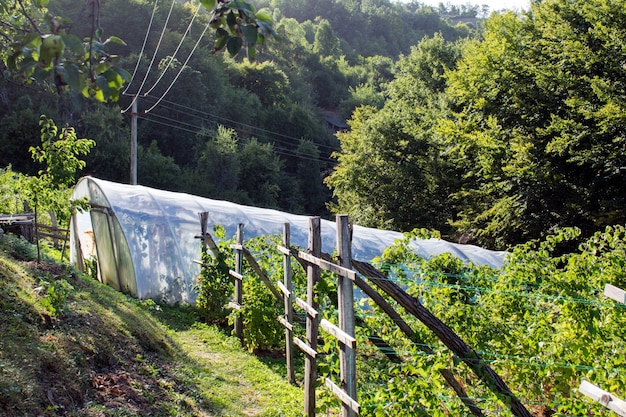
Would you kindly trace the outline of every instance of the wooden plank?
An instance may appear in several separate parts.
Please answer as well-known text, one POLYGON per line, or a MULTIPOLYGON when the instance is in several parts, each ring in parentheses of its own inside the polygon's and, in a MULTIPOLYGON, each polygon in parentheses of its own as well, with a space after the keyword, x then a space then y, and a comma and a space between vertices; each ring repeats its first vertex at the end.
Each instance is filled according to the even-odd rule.
POLYGON ((277 246, 277 250, 284 255, 291 255, 292 253, 291 249, 288 248, 284 246, 278 245, 277 246))
POLYGON ((279 316, 278 319, 279 322, 286 328, 291 331, 293 331, 293 325, 284 318, 285 317, 279 316))
POLYGON ((43 224, 37 224, 36 226, 39 228, 47 230, 57 231, 59 232, 66 233, 70 230, 69 229, 56 227, 43 224))
MULTIPOLYGON (((243 318, 241 314, 237 314, 234 320, 233 327, 235 336, 239 339, 242 346, 245 346, 243 335, 243 318)), ((234 279, 234 300, 236 303, 241 305, 243 301, 243 279, 234 279)), ((243 260, 242 251, 238 249, 235 253, 235 273, 243 278, 242 274, 243 260)), ((237 227, 236 240, 237 244, 242 245, 243 243, 243 233, 244 225, 240 222, 237 227)))
POLYGON ((359 403, 352 398, 347 393, 328 378, 325 379, 325 384, 342 402, 344 404, 350 408, 354 413, 359 414, 360 412, 360 407, 359 403))
POLYGON ((227 306, 236 310, 240 310, 242 307, 243 306, 238 303, 234 302, 229 302, 227 306))
POLYGON ((623 290, 617 287, 610 284, 606 284, 605 286, 604 293, 605 296, 612 299, 622 303, 626 304, 626 291, 623 290))
POLYGON ((300 298, 296 297, 296 303, 301 309, 305 310, 310 317, 314 319, 316 319, 319 314, 315 309, 306 302, 300 298))
POLYGON ((236 250, 243 250, 244 248, 242 244, 231 244, 230 247, 231 249, 236 250))
POLYGON ((41 237, 48 237, 56 239, 64 240, 68 240, 63 235, 53 234, 48 233, 39 231, 38 234, 41 237))
POLYGON ((243 275, 233 270, 229 270, 229 275, 238 280, 243 280, 243 275))
POLYGON ((614 396, 610 393, 588 382, 583 380, 579 387, 579 392, 608 408, 623 417, 626 417, 626 402, 614 396))
POLYGON ((294 344, 295 344, 306 354, 310 357, 312 358, 316 358, 317 352, 300 339, 296 337, 293 340, 294 344))
POLYGON ((268 276, 262 269, 250 251, 244 248, 243 248, 242 252, 244 257, 248 262, 255 272, 261 279, 270 291, 279 302, 284 300, 283 298, 278 290, 277 290, 268 276))
POLYGON ((353 281, 356 277, 356 272, 350 269, 340 266, 336 264, 314 256, 309 254, 305 252, 300 251, 297 256, 305 261, 318 266, 323 269, 331 272, 348 278, 353 281))
MULTIPOLYGON (((357 276, 355 283, 363 292, 379 306, 384 313, 388 315, 404 334, 414 341, 419 349, 428 354, 433 354, 433 350, 424 342, 417 339, 413 330, 393 307, 373 288, 360 277, 357 276)), ((485 417, 481 410, 469 396, 464 387, 456 378, 450 369, 443 369, 439 371, 448 384, 452 387, 457 394, 459 398, 469 409, 476 417, 485 417)), ((384 274, 380 273, 379 278, 385 278, 384 274)))
POLYGON ((354 349, 356 345, 356 339, 340 329, 339 327, 331 323, 325 319, 320 320, 320 327, 321 327, 340 341, 341 343, 354 349))
POLYGON ((277 281, 277 285, 281 291, 286 297, 290 297, 291 295, 291 293, 283 283, 279 281, 277 281))

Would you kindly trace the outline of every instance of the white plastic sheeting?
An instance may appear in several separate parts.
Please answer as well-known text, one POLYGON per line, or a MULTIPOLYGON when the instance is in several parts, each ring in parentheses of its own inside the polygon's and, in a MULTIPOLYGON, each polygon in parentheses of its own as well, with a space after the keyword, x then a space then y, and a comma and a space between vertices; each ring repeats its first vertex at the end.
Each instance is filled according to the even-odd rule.
MULTIPOLYGON (((116 183, 85 176, 75 187, 73 199, 87 198, 92 210, 75 215, 71 230, 71 260, 77 264, 82 259, 97 255, 100 279, 105 283, 141 299, 158 299, 170 303, 195 301, 194 285, 200 268, 193 260, 200 258, 200 241, 196 237, 200 232, 199 212, 209 211, 209 231, 213 224, 224 226, 228 237, 234 237, 238 223, 244 224, 244 239, 262 235, 276 235, 282 233, 284 223, 290 223, 292 245, 307 248, 309 217, 285 213, 275 210, 252 207, 185 194, 116 183)), ((412 241, 411 247, 425 259, 448 251, 460 259, 479 265, 485 264, 500 268, 506 252, 489 251, 475 246, 456 244, 437 239, 412 241)), ((353 258, 369 262, 404 235, 398 232, 355 226, 353 231, 352 250, 353 258)), ((323 220, 321 226, 323 251, 332 253, 335 248, 336 231, 334 222, 323 220)))

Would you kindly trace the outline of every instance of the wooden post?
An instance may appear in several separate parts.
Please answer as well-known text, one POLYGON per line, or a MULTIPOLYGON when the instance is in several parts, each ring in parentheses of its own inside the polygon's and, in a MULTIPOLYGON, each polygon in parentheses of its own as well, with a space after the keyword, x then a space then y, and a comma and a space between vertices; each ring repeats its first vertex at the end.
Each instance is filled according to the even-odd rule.
MULTIPOLYGON (((309 417, 315 417, 315 385, 317 377, 316 366, 316 358, 312 355, 306 353, 304 382, 305 388, 305 395, 304 414, 309 417)), ((321 226, 320 217, 311 217, 309 221, 309 228, 308 249, 311 255, 319 257, 321 253, 321 226)), ((315 286, 320 278, 320 273, 319 266, 312 264, 307 264, 307 304, 315 309, 317 308, 317 304, 315 300, 315 286)), ((307 344, 314 352, 317 348, 318 324, 318 317, 307 313, 306 334, 307 344)))
MULTIPOLYGON (((283 259, 283 271, 284 269, 283 283, 288 292, 283 294, 284 302, 284 312, 287 323, 293 324, 293 287, 292 280, 291 257, 288 253, 285 253, 283 259)), ((293 334, 292 328, 285 327, 286 349, 286 362, 288 379, 291 384, 295 385, 294 355, 293 334)), ((282 245, 286 248, 290 248, 290 223, 284 223, 283 228, 283 232, 282 245)))
POLYGON ((55 213, 54 212, 50 210, 48 212, 51 222, 53 238, 53 245, 55 249, 58 249, 59 245, 58 238, 59 237, 58 232, 58 228, 59 230, 58 224, 55 213))
MULTIPOLYGON (((353 282, 343 275, 339 275, 337 288, 338 292, 339 324, 340 329, 349 335, 355 337, 354 297, 353 296, 353 282)), ((356 359, 354 347, 341 343, 340 346, 340 357, 341 387, 355 402, 357 401, 356 390, 356 359)), ((337 248, 340 264, 343 268, 351 269, 351 252, 350 229, 349 220, 347 215, 337 215, 336 219, 337 241, 337 248)), ((342 417, 354 417, 356 412, 343 401, 342 410, 342 417)))
MULTIPOLYGON (((235 336, 240 339, 242 345, 244 344, 243 335, 243 322, 241 314, 237 313, 234 323, 234 328, 235 336)), ((240 307, 242 304, 242 279, 235 279, 234 303, 240 307)), ((241 249, 237 249, 235 253, 235 272, 241 276, 242 272, 242 266, 243 254, 241 249)), ((238 247, 243 244, 243 230, 244 224, 238 224, 236 239, 238 247)))

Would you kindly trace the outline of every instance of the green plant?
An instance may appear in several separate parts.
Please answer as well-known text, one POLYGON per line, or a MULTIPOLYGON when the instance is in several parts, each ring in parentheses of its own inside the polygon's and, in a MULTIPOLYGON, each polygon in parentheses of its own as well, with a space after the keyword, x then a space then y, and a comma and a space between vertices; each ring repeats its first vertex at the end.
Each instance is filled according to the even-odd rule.
POLYGON ((56 317, 64 316, 67 311, 67 301, 74 288, 63 275, 59 276, 54 276, 49 273, 39 277, 38 287, 35 289, 40 295, 39 304, 43 306, 51 316, 56 317))
POLYGON ((37 259, 37 252, 35 246, 23 238, 5 234, 0 234, 0 250, 6 253, 13 258, 24 261, 33 261, 37 259))
MULTIPOLYGON (((224 252, 227 243, 221 242, 221 249, 218 249, 214 255, 210 253, 204 240, 201 245, 202 255, 202 264, 201 271, 196 284, 198 295, 196 302, 201 318, 209 322, 224 323, 228 315, 226 305, 232 296, 233 287, 229 273, 229 267, 226 262, 226 258, 224 252)), ((225 230, 222 226, 214 225, 214 236, 220 239, 225 239, 225 230)))

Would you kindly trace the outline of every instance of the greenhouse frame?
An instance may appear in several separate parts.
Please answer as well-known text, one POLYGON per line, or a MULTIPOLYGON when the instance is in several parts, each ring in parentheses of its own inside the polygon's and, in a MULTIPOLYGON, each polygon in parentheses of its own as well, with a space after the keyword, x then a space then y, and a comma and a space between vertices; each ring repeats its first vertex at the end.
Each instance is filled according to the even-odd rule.
MULTIPOLYGON (((212 225, 224 226, 228 238, 234 238, 238 224, 244 224, 244 238, 282 234, 284 222, 290 224, 292 246, 307 248, 309 220, 308 216, 290 214, 271 209, 259 208, 141 186, 116 183, 91 177, 84 177, 76 184, 72 200, 86 199, 90 209, 73 215, 71 227, 71 261, 81 269, 85 260, 97 259, 98 280, 138 299, 153 299, 171 304, 182 302, 193 303, 196 297, 195 285, 201 267, 193 261, 201 258, 201 244, 197 237, 201 232, 199 213, 209 211, 209 231, 212 225)), ((472 245, 457 244, 438 239, 412 240, 410 247, 419 255, 426 258, 448 252, 464 261, 479 265, 502 266, 506 252, 486 250, 472 245)), ((398 232, 353 226, 352 257, 362 261, 370 261, 403 236, 398 232)), ((335 248, 336 230, 334 221, 321 220, 322 251, 332 253, 335 248)))

